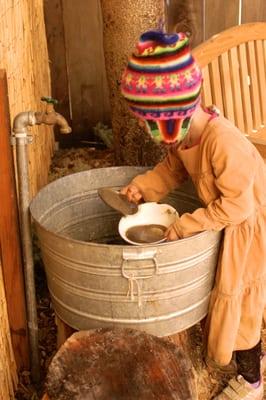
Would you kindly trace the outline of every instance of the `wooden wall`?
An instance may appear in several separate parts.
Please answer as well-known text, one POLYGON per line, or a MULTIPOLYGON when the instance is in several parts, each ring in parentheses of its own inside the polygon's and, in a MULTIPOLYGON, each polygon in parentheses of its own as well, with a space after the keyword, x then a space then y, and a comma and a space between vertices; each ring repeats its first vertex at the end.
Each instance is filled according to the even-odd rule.
MULTIPOLYGON (((141 32, 144 26, 148 28, 158 28, 159 17, 155 19, 156 11, 161 16, 162 2, 164 6, 164 20, 169 31, 179 30, 188 32, 191 36, 192 48, 222 30, 241 23, 261 20, 266 21, 266 0, 164 0, 142 2, 142 0, 78 0, 74 2, 70 0, 44 0, 46 26, 51 70, 53 95, 61 101, 59 110, 66 116, 70 116, 72 120, 73 138, 81 133, 87 137, 91 128, 99 121, 109 121, 111 115, 115 137, 129 128, 122 123, 120 128, 116 127, 119 115, 114 116, 114 105, 119 95, 118 88, 122 70, 130 51, 134 46, 136 38, 141 32), (109 94, 106 81, 106 70, 108 75, 109 94), (119 65, 119 72, 115 69, 119 65), (104 41, 105 55, 103 52, 104 41)), ((119 163, 149 163, 151 149, 148 145, 148 154, 139 143, 139 155, 134 154, 137 149, 132 150, 132 160, 121 155, 120 146, 129 149, 136 146, 136 141, 134 137, 127 139, 122 140, 115 138, 119 163)), ((119 113, 123 120, 129 119, 130 115, 124 118, 125 111, 121 105, 119 113)), ((137 132, 138 128, 136 124, 131 128, 137 132)), ((154 154, 159 155, 155 150, 154 154)))
POLYGON ((110 108, 103 49, 103 30, 100 0, 44 0, 46 28, 48 42, 49 56, 51 64, 52 92, 53 96, 59 100, 59 109, 66 117, 70 117, 72 121, 73 132, 72 137, 79 136, 88 136, 93 127, 100 121, 105 122, 109 121, 110 108))
MULTIPOLYGON (((43 6, 43 0, 1 0, 0 15, 0 68, 6 70, 8 82, 9 102, 11 121, 20 112, 31 110, 36 111, 44 108, 40 100, 41 96, 50 95, 50 78, 48 57, 44 23, 43 6)), ((34 142, 29 147, 30 165, 30 178, 31 188, 33 195, 42 186, 47 182, 47 177, 51 156, 53 149, 53 136, 52 129, 42 126, 31 128, 34 138, 34 142)))
POLYGON ((191 33, 191 40, 192 48, 214 35, 232 26, 249 22, 262 21, 266 21, 266 4, 265 0, 166 0, 167 6, 167 13, 168 27, 170 31, 185 31, 191 33))

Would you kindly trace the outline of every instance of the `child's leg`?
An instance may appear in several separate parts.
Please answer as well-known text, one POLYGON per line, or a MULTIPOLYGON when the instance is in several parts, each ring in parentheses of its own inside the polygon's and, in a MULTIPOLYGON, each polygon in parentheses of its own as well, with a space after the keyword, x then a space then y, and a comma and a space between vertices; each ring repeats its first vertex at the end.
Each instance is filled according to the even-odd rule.
POLYGON ((232 379, 228 382, 228 386, 219 394, 213 400, 230 400, 234 399, 253 400, 263 400, 263 381, 261 375, 261 342, 260 342, 251 349, 247 350, 237 351, 235 352, 237 367, 238 376, 232 379))
POLYGON ((262 354, 261 345, 261 340, 256 346, 251 349, 238 351, 235 352, 237 365, 237 370, 238 374, 243 376, 245 380, 252 384, 260 381, 261 377, 260 365, 261 359, 261 352, 262 354))

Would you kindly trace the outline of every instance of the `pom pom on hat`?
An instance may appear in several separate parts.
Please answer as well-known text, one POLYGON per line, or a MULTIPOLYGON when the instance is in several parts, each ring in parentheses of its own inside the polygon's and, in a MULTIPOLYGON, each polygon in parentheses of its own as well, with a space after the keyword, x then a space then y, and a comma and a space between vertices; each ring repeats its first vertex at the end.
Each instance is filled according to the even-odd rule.
POLYGON ((189 38, 183 33, 171 34, 167 34, 161 31, 148 31, 142 34, 134 52, 130 58, 125 71, 122 77, 121 90, 133 113, 140 118, 147 120, 155 120, 184 119, 190 117, 193 113, 200 100, 200 94, 202 82, 202 74, 189 49, 189 38))

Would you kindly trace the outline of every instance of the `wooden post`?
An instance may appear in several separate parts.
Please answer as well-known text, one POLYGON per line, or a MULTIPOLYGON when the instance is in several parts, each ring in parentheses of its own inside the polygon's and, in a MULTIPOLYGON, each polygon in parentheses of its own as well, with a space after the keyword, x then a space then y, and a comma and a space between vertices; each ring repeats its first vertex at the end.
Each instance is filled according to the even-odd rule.
POLYGON ((29 367, 29 353, 27 333, 27 328, 26 311, 22 261, 18 214, 14 168, 10 139, 11 132, 9 110, 6 75, 4 70, 0 70, 0 119, 1 123, 0 130, 0 186, 1 190, 0 203, 0 241, 2 256, 2 264, 8 314, 12 341, 13 348, 18 370, 29 367))
POLYGON ((158 28, 159 24, 165 17, 165 4, 164 0, 157 1, 151 0, 137 0, 133 1, 117 0, 114 2, 107 0, 101 0, 103 20, 103 40, 105 55, 107 78, 108 81, 112 114, 112 126, 114 138, 116 158, 118 164, 134 165, 152 165, 162 157, 162 150, 152 141, 147 133, 141 128, 138 125, 137 119, 130 113, 129 108, 125 100, 121 95, 120 85, 122 73, 126 65, 128 58, 133 51, 140 34, 146 30, 158 28))

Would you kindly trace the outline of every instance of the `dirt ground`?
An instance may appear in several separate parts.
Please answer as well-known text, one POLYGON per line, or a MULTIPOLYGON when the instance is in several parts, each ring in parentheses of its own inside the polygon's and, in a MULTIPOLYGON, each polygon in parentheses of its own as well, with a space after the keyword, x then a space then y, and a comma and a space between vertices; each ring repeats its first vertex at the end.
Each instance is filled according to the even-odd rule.
MULTIPOLYGON (((41 258, 37 245, 34 250, 38 312, 39 333, 41 368, 41 383, 37 386, 31 383, 29 371, 20 372, 19 385, 16 396, 16 400, 36 400, 41 399, 44 389, 44 383, 47 370, 51 360, 56 351, 56 326, 54 320, 54 313, 46 284, 46 280, 41 258)), ((108 149, 100 149, 89 147, 67 149, 59 150, 55 154, 51 168, 49 180, 52 181, 68 174, 94 168, 109 167, 115 165, 114 155, 112 151, 108 149)), ((188 330, 191 353, 190 355, 195 369, 199 396, 199 400, 210 400, 226 383, 232 374, 219 371, 207 368, 203 361, 202 354, 202 337, 200 323, 188 330)), ((264 346, 266 346, 266 329, 262 331, 264 346)))

